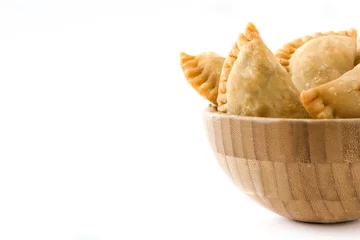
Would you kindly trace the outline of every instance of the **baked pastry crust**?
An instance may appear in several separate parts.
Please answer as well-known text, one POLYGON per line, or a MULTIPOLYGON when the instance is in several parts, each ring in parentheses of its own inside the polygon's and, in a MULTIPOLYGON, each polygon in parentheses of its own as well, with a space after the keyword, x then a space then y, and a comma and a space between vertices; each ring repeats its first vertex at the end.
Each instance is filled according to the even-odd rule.
POLYGON ((343 74, 353 68, 355 63, 357 43, 357 31, 354 29, 349 29, 348 31, 317 33, 311 36, 306 36, 297 39, 285 45, 275 53, 281 64, 291 74, 291 78, 297 88, 300 92, 320 85, 338 78, 343 74))
POLYGON ((299 93, 292 82, 289 73, 283 68, 274 55, 265 44, 253 23, 248 23, 244 33, 239 36, 237 44, 239 48, 238 54, 234 57, 236 59, 228 78, 226 95, 227 101, 227 112, 231 114, 264 117, 293 118, 308 118, 309 116, 300 101, 299 93))
POLYGON ((358 37, 357 44, 357 54, 355 60, 355 66, 359 64, 360 62, 360 40, 358 37))
POLYGON ((354 69, 349 71, 337 79, 327 83, 308 90, 301 93, 301 100, 305 108, 313 118, 323 119, 340 118, 356 118, 360 117, 360 65, 357 65, 354 69))
POLYGON ((180 63, 186 79, 195 90, 203 97, 211 102, 216 105, 217 103, 218 88, 220 76, 220 74, 225 58, 213 52, 206 52, 195 56, 182 52, 180 54, 180 63))
POLYGON ((227 112, 227 99, 226 95, 227 89, 227 83, 229 75, 235 62, 236 61, 239 50, 239 42, 237 41, 233 46, 224 62, 221 72, 219 86, 217 101, 217 106, 218 104, 217 110, 220 112, 227 112))

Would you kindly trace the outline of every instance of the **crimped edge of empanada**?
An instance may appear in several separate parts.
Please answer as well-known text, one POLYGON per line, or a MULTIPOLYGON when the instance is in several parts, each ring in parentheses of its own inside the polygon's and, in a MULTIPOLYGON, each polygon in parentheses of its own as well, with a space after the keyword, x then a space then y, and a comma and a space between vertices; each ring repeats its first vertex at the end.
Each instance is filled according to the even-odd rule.
POLYGON ((188 54, 189 53, 181 52, 180 55, 180 63, 181 67, 187 81, 188 79, 188 82, 190 78, 194 76, 194 72, 188 70, 192 70, 193 69, 188 69, 188 67, 192 67, 193 68, 197 67, 197 64, 193 63, 195 62, 190 62, 196 58, 196 56, 188 54))
POLYGON ((218 105, 217 110, 220 112, 227 112, 227 99, 226 95, 227 89, 227 83, 229 76, 234 64, 237 59, 241 47, 241 43, 245 40, 243 38, 250 39, 261 37, 260 36, 259 32, 255 26, 252 22, 249 22, 245 28, 244 32, 239 34, 239 35, 236 42, 233 46, 224 62, 221 73, 218 91, 217 104, 218 105))
POLYGON ((312 118, 321 119, 330 119, 334 118, 334 112, 333 108, 325 103, 323 99, 319 94, 316 89, 310 89, 302 92, 300 95, 301 100, 303 105, 306 110, 311 116, 312 118))
MULTIPOLYGON (((294 40, 284 45, 279 49, 276 51, 275 55, 282 66, 289 72, 290 72, 290 68, 289 66, 291 57, 296 51, 299 48, 309 41, 320 37, 327 36, 335 35, 342 36, 347 36, 352 38, 357 39, 357 30, 353 28, 348 29, 350 30, 344 31, 340 31, 336 32, 332 31, 326 32, 325 33, 317 32, 312 35, 306 35, 300 38, 294 40)), ((357 41, 354 42, 357 44, 357 41)))
POLYGON ((220 112, 226 112, 227 110, 227 100, 226 96, 227 88, 227 81, 230 74, 232 68, 237 58, 238 52, 239 52, 239 48, 237 42, 233 45, 233 46, 226 59, 225 60, 224 64, 221 71, 220 79, 218 91, 217 104, 217 110, 220 112))
POLYGON ((204 79, 199 79, 199 75, 200 76, 204 70, 204 66, 199 67, 199 61, 201 61, 201 57, 207 57, 212 56, 214 61, 219 61, 219 59, 225 59, 214 52, 204 52, 196 56, 183 52, 180 53, 180 64, 183 71, 185 77, 188 82, 192 87, 198 94, 212 103, 216 105, 217 103, 218 87, 218 83, 219 79, 215 75, 219 76, 218 69, 212 69, 212 73, 206 75, 204 79), (209 88, 209 85, 213 87, 209 88), (193 60, 197 59, 197 61, 193 60))

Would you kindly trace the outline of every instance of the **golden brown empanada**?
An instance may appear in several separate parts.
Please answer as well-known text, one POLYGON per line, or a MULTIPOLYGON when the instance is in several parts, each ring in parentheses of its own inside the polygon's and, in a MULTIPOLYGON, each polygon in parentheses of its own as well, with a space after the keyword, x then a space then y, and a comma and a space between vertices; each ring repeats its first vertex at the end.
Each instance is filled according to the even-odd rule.
POLYGON ((359 64, 360 62, 360 39, 358 39, 357 42, 357 54, 355 60, 355 66, 359 64))
POLYGON ((335 79, 339 77, 346 72, 352 69, 355 61, 357 44, 357 31, 354 29, 349 29, 351 30, 338 32, 317 33, 312 36, 305 36, 295 40, 285 45, 279 50, 277 51, 276 55, 280 62, 287 70, 291 75, 292 81, 300 92, 320 85, 335 79))
POLYGON ((308 118, 309 116, 300 101, 299 94, 291 80, 289 74, 281 65, 273 54, 264 43, 258 31, 253 23, 248 23, 244 33, 239 35, 238 42, 239 51, 234 64, 228 78, 226 95, 227 101, 227 112, 230 114, 251 116, 289 118, 308 118))
POLYGON ((305 108, 313 118, 356 118, 360 117, 360 65, 357 65, 354 69, 349 71, 337 79, 327 83, 308 90, 301 93, 301 99, 305 108))
POLYGON ((194 56, 182 52, 180 55, 180 63, 185 76, 188 81, 193 88, 203 97, 211 102, 216 105, 217 103, 218 88, 221 69, 225 58, 220 56, 213 52, 207 52, 194 56))
POLYGON ((220 77, 219 87, 217 101, 217 106, 218 104, 217 110, 220 112, 227 112, 227 100, 226 96, 227 88, 227 84, 228 78, 233 66, 235 61, 236 61, 239 50, 238 43, 237 41, 233 46, 223 64, 220 77))

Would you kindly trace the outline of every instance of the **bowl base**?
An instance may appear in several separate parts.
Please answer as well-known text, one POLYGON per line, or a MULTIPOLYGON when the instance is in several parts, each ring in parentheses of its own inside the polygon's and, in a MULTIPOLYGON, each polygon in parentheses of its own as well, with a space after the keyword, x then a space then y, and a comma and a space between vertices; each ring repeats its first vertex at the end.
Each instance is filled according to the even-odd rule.
POLYGON ((290 219, 289 220, 301 223, 310 224, 320 224, 318 225, 325 224, 336 224, 334 225, 339 224, 345 224, 351 222, 357 221, 358 220, 357 218, 355 219, 346 220, 340 221, 306 221, 302 220, 290 219))

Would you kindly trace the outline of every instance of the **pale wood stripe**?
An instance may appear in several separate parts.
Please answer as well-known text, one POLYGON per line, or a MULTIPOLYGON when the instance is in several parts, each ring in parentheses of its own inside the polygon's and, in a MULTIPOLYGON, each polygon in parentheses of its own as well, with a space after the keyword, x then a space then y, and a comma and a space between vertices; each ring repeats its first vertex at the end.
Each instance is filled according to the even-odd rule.
MULTIPOLYGON (((232 156, 236 156, 236 154, 234 153, 241 151, 242 154, 243 150, 240 134, 240 126, 236 126, 236 124, 239 122, 235 121, 229 120, 229 129, 230 133, 229 135, 231 139, 232 152, 232 156)), ((239 184, 240 184, 242 189, 244 189, 244 185, 241 174, 239 170, 238 161, 236 157, 233 157, 234 163, 233 167, 237 175, 237 179, 239 184)), ((243 156, 243 154, 240 155, 243 156)))
POLYGON ((260 197, 264 197, 265 195, 264 187, 261 176, 262 172, 260 164, 260 161, 254 160, 248 160, 248 165, 251 177, 252 177, 252 181, 253 181, 256 192, 260 197))
POLYGON ((227 161, 225 154, 225 151, 223 141, 221 124, 221 120, 218 118, 214 118, 213 124, 214 128, 216 148, 218 155, 218 159, 220 163, 220 164, 226 173, 232 178, 232 177, 227 161))
POLYGON ((330 212, 329 208, 324 200, 324 197, 322 187, 321 188, 319 182, 319 178, 318 169, 320 164, 320 167, 325 164, 314 163, 314 168, 316 180, 317 186, 319 190, 319 192, 321 199, 317 205, 323 205, 322 209, 329 214, 334 221, 335 221, 335 219, 331 212, 330 212))
MULTIPOLYGON (((255 155, 254 150, 255 152, 254 146, 254 142, 252 130, 252 125, 250 122, 242 121, 241 124, 241 133, 242 133, 241 137, 243 145, 243 150, 245 157, 247 160, 251 159, 255 159, 255 155)), ((249 179, 251 183, 253 190, 254 193, 256 193, 255 185, 253 181, 253 178, 251 174, 248 162, 249 161, 245 161, 245 165, 248 175, 249 175, 249 179)))
POLYGON ((309 201, 305 200, 293 200, 285 203, 286 207, 286 208, 291 216, 296 216, 296 219, 302 221, 314 221, 319 220, 319 217, 315 214, 312 206, 311 206, 309 201))
MULTIPOLYGON (((314 210, 311 205, 305 194, 302 180, 300 176, 300 168, 298 163, 288 163, 287 165, 289 180, 292 192, 293 195, 296 200, 290 202, 293 202, 298 200, 305 203, 303 203, 304 207, 308 207, 308 210, 311 211, 311 214, 317 217, 314 210), (307 206, 304 205, 307 203, 307 206)), ((294 216, 291 212, 290 214, 294 216)))
POLYGON ((324 200, 329 200, 333 201, 340 200, 337 193, 335 186, 335 181, 333 177, 332 167, 331 164, 327 164, 317 163, 316 166, 317 175, 318 181, 318 185, 322 196, 324 200))
POLYGON ((342 148, 341 144, 342 140, 341 128, 339 123, 333 122, 326 122, 325 125, 325 142, 327 161, 329 163, 342 162, 342 148))
POLYGON ((342 220, 347 219, 349 218, 344 210, 344 209, 341 202, 339 201, 325 201, 330 211, 336 220, 338 221, 342 220))
POLYGON ((230 127, 230 122, 229 118, 222 118, 220 122, 221 131, 222 139, 224 150, 226 156, 234 156, 234 153, 232 145, 232 135, 230 127))
POLYGON ((233 144, 232 143, 232 138, 236 138, 232 134, 229 118, 222 118, 220 126, 221 126, 221 130, 222 136, 225 155, 227 161, 227 165, 229 168, 229 170, 234 182, 239 188, 244 189, 243 183, 238 168, 237 161, 234 156, 233 144))
POLYGON ((325 126, 324 124, 319 122, 319 123, 314 122, 314 123, 308 125, 309 135, 309 142, 310 158, 312 163, 317 162, 326 162, 326 157, 325 140, 324 142, 325 134, 325 126))
POLYGON ((263 185, 264 183, 265 196, 269 197, 270 198, 277 198, 279 197, 278 192, 276 179, 275 174, 275 170, 272 162, 266 161, 260 161, 260 165, 262 174, 263 185))
POLYGON ((349 218, 356 218, 360 217, 360 204, 357 198, 352 200, 346 200, 342 201, 342 205, 349 218))
POLYGON ((233 181, 237 187, 238 186, 240 189, 244 190, 244 187, 240 172, 239 171, 238 169, 237 158, 229 156, 226 156, 226 158, 228 161, 229 170, 230 170, 232 177, 233 181))
POLYGON ((293 122, 292 124, 291 122, 292 135, 292 139, 288 141, 290 142, 291 141, 293 145, 292 152, 296 162, 310 162, 310 158, 308 140, 308 127, 307 123, 299 122, 293 122))
POLYGON ((357 194, 357 198, 360 199, 360 162, 353 162, 355 163, 350 163, 351 174, 353 181, 354 186, 357 194))
MULTIPOLYGON (((261 168, 261 161, 256 161, 255 159, 255 162, 260 163, 260 164, 255 164, 257 165, 256 172, 251 172, 249 167, 250 174, 252 178, 252 181, 254 185, 254 187, 257 185, 261 186, 262 193, 263 197, 261 197, 261 198, 265 205, 271 206, 271 210, 272 208, 275 213, 276 211, 276 210, 274 206, 270 200, 268 195, 266 195, 265 188, 266 187, 264 183, 263 174, 264 173, 262 168, 261 168)), ((248 166, 250 166, 250 161, 252 160, 248 160, 248 166)))
POLYGON ((289 182, 290 183, 291 191, 294 197, 294 199, 299 200, 307 200, 302 184, 302 182, 299 171, 299 167, 298 163, 288 163, 287 166, 289 182))
MULTIPOLYGON (((320 198, 320 194, 318 195, 319 197, 317 198, 316 197, 315 192, 313 192, 313 185, 310 186, 312 188, 309 188, 309 184, 309 183, 304 181, 304 175, 306 175, 308 177, 307 174, 302 174, 303 172, 303 171, 302 167, 306 165, 307 167, 310 166, 311 166, 311 164, 299 163, 298 165, 299 169, 300 181, 301 186, 304 192, 305 196, 306 199, 309 204, 311 210, 316 217, 319 218, 318 214, 317 213, 314 209, 310 200, 311 200, 312 197, 315 197, 315 199, 321 199, 320 198), (315 196, 312 195, 314 194, 315 196)), ((311 176, 310 174, 310 178, 307 178, 308 179, 312 182, 310 183, 314 183, 314 179, 315 179, 315 183, 316 185, 316 180, 315 176, 311 176), (311 181, 310 179, 311 177, 311 181)), ((306 169, 305 171, 307 172, 306 169)))
POLYGON ((315 212, 316 212, 320 219, 322 219, 328 222, 335 220, 334 217, 328 209, 326 204, 324 201, 320 200, 315 200, 317 201, 311 201, 311 204, 315 212))
POLYGON ((225 151, 223 143, 223 139, 221 129, 221 119, 219 118, 214 118, 213 121, 214 133, 215 137, 215 141, 216 149, 219 154, 225 155, 225 151))
POLYGON ((247 159, 254 159, 256 158, 255 153, 253 135, 252 130, 252 126, 251 122, 245 121, 241 121, 241 137, 243 145, 244 157, 247 159))
POLYGON ((334 163, 330 165, 333 167, 331 167, 332 171, 332 176, 334 180, 335 184, 335 187, 338 197, 340 200, 339 202, 342 209, 345 214, 345 210, 342 204, 339 192, 339 186, 338 188, 336 177, 334 175, 334 166, 332 166, 336 163, 334 163))
POLYGON ((289 151, 289 147, 286 146, 289 144, 284 144, 284 139, 282 131, 284 131, 284 130, 281 125, 288 125, 278 122, 280 123, 269 124, 265 125, 265 132, 266 148, 267 156, 269 161, 278 162, 286 162, 291 151, 289 151))
POLYGON ((244 154, 242 140, 241 133, 241 129, 240 122, 236 120, 232 119, 231 118, 230 123, 231 133, 232 145, 234 153, 234 156, 239 158, 243 158, 245 157, 244 154))
POLYGON ((317 182, 315 170, 315 166, 314 164, 306 163, 301 163, 299 164, 300 176, 304 190, 305 195, 308 200, 321 200, 321 196, 317 182))
POLYGON ((348 122, 350 123, 343 124, 341 129, 342 131, 342 135, 343 135, 341 144, 342 144, 343 161, 346 162, 360 161, 359 158, 359 153, 360 133, 360 129, 358 125, 353 123, 348 122))
POLYGON ((286 201, 290 200, 294 198, 292 194, 288 176, 286 163, 278 162, 274 162, 274 165, 277 182, 278 190, 280 199, 284 201, 286 201))
POLYGON ((312 202, 313 201, 308 200, 309 206, 310 204, 311 209, 316 217, 317 217, 317 220, 320 220, 321 219, 319 214, 320 213, 316 211, 312 202))
MULTIPOLYGON (((277 140, 279 143, 280 147, 280 151, 278 152, 274 152, 274 158, 277 161, 292 162, 296 162, 296 159, 293 153, 294 145, 292 141, 294 137, 292 134, 293 132, 292 128, 289 122, 287 121, 281 121, 283 122, 279 122, 279 128, 277 128, 277 134, 278 136, 277 140), (280 158, 282 160, 277 159, 276 155, 277 156, 282 156, 284 157, 280 158)), ((268 149, 268 152, 271 152, 271 149, 268 149)))
POLYGON ((225 136, 229 136, 230 138, 224 145, 228 147, 227 148, 224 152, 228 152, 230 156, 227 156, 227 159, 230 160, 228 165, 231 171, 236 185, 243 190, 244 190, 244 186, 242 178, 238 168, 238 162, 236 158, 233 156, 235 155, 234 150, 234 143, 238 137, 234 134, 232 127, 232 123, 229 118, 226 122, 225 120, 223 125, 222 126, 226 127, 223 132, 225 136))
POLYGON ((290 215, 282 201, 279 199, 275 198, 273 199, 269 199, 269 200, 276 211, 277 213, 281 215, 290 219, 294 218, 290 215))
POLYGON ((350 168, 348 163, 336 164, 335 162, 332 166, 334 175, 335 182, 335 186, 337 190, 339 197, 341 200, 345 200, 357 198, 356 190, 354 187, 353 181, 352 181, 350 168))
POLYGON ((327 203, 330 201, 324 200, 322 201, 326 207, 326 209, 327 209, 329 213, 332 217, 334 220, 335 223, 337 220, 337 219, 333 214, 330 208, 332 207, 327 203))
POLYGON ((248 165, 247 160, 243 158, 237 158, 237 163, 240 176, 241 175, 244 188, 246 193, 255 194, 256 194, 256 190, 254 185, 252 181, 252 176, 250 175, 250 171, 248 165))
POLYGON ((267 141, 265 129, 265 125, 261 123, 252 122, 252 126, 254 142, 254 145, 255 159, 262 161, 268 161, 267 145, 267 141))

